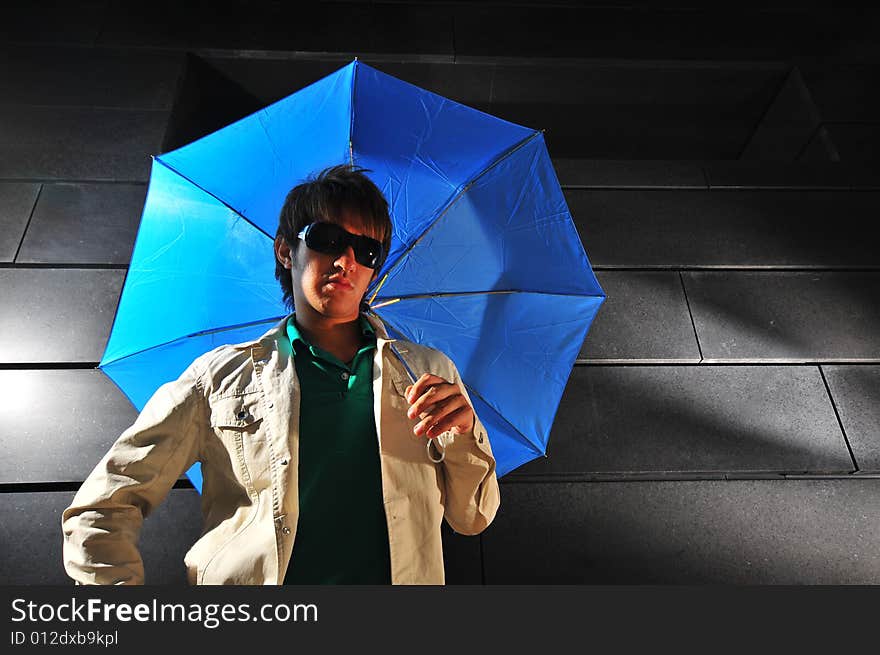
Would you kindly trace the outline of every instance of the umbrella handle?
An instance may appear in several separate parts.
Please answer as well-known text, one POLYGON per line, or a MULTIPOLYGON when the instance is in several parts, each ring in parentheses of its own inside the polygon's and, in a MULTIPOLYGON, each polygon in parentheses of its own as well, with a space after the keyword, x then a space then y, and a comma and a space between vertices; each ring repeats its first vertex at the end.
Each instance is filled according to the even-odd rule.
POLYGON ((437 438, 428 439, 426 443, 426 447, 428 458, 434 463, 439 463, 443 461, 445 457, 445 446, 441 445, 441 440, 438 436, 437 438), (431 447, 433 443, 435 450, 440 454, 438 459, 433 458, 431 447))
MULTIPOLYGON (((442 462, 445 457, 445 444, 440 436, 427 440, 426 445, 427 455, 429 460, 436 464, 442 462), (436 452, 439 453, 439 458, 435 458, 432 453, 431 448, 432 443, 436 452)), ((388 344, 392 351, 404 367, 411 382, 413 385, 417 381, 417 377, 393 342, 388 344)))

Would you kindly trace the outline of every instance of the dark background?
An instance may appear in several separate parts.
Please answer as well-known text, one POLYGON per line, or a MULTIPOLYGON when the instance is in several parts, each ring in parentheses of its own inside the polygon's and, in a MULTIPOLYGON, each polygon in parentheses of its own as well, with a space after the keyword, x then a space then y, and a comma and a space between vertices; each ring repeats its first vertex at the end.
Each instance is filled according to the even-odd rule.
MULTIPOLYGON (((584 244, 608 298, 593 326, 559 408, 547 457, 523 466, 501 480, 502 506, 494 523, 479 537, 462 537, 443 526, 449 584, 616 583, 877 583, 880 579, 880 268, 876 234, 880 213, 880 110, 878 11, 787 4, 709 11, 682 3, 324 2, 173 2, 125 3, 97 1, 7 4, 0 25, 0 564, 0 583, 14 584, 68 583, 61 564, 60 514, 96 462, 136 413, 96 367, 110 330, 145 198, 151 155, 172 149, 293 92, 358 57, 385 72, 525 126, 542 128, 584 244)), ((183 480, 145 525, 142 541, 148 583, 183 583, 182 555, 201 531, 197 493, 183 480)))

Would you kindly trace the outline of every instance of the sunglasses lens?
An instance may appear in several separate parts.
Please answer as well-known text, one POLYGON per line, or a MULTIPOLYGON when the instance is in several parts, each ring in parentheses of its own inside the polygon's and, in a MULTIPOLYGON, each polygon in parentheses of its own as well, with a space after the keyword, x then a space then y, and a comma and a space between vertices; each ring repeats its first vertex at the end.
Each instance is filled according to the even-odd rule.
POLYGON ((352 235, 334 223, 318 222, 309 226, 305 232, 305 242, 310 249, 327 254, 339 255, 351 244, 357 263, 370 268, 376 268, 382 258, 382 244, 376 240, 362 235, 352 235))
POLYGON ((382 247, 379 242, 371 238, 362 236, 357 238, 353 247, 356 260, 362 265, 371 268, 376 268, 381 258, 382 247))
POLYGON ((327 254, 339 254, 345 249, 346 245, 344 238, 344 231, 336 225, 329 223, 315 223, 310 226, 306 233, 306 245, 313 250, 327 254))

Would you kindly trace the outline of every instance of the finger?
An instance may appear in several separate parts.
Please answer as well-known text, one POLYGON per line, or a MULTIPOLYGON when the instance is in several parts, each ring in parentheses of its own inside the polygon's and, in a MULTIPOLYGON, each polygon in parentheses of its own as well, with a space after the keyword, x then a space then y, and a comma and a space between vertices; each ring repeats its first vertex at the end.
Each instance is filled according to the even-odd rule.
POLYGON ((424 373, 415 383, 406 389, 406 398, 409 403, 423 395, 428 387, 434 384, 441 384, 448 383, 448 381, 436 375, 424 373))
POLYGON ((405 396, 408 402, 416 399, 424 393, 429 386, 446 381, 434 375, 426 373, 419 377, 413 384, 406 388, 405 392, 405 396))
POLYGON ((449 414, 455 411, 459 408, 467 404, 462 397, 458 395, 446 399, 435 404, 427 411, 423 413, 420 417, 426 424, 426 429, 432 425, 437 423, 449 414))
POLYGON ((412 403, 407 412, 408 418, 413 419, 426 413, 430 413, 432 405, 456 395, 461 395, 460 389, 455 385, 446 383, 434 385, 428 388, 425 393, 412 403))
POLYGON ((432 438, 446 432, 460 433, 465 432, 470 423, 472 411, 470 407, 466 405, 455 410, 448 414, 441 420, 430 427, 427 432, 427 437, 432 438))
POLYGON ((419 417, 420 421, 414 426, 414 432, 419 435, 426 433, 430 427, 442 419, 445 415, 459 407, 461 403, 457 403, 455 397, 441 402, 435 403, 428 412, 422 413, 419 417))
POLYGON ((414 434, 421 435, 427 433, 429 429, 445 421, 448 416, 456 412, 460 409, 469 406, 463 396, 458 395, 441 402, 437 403, 430 413, 425 416, 414 428, 414 434))

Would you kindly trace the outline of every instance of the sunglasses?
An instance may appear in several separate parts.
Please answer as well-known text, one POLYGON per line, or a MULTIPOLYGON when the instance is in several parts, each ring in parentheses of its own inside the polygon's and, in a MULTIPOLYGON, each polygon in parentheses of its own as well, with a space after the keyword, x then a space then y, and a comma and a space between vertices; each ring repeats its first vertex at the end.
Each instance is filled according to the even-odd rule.
POLYGON ((306 247, 321 253, 333 255, 338 255, 343 253, 350 244, 357 262, 365 267, 376 269, 380 267, 384 258, 384 249, 380 242, 367 236, 351 234, 336 224, 327 222, 316 222, 306 226, 297 236, 306 243, 306 247))

